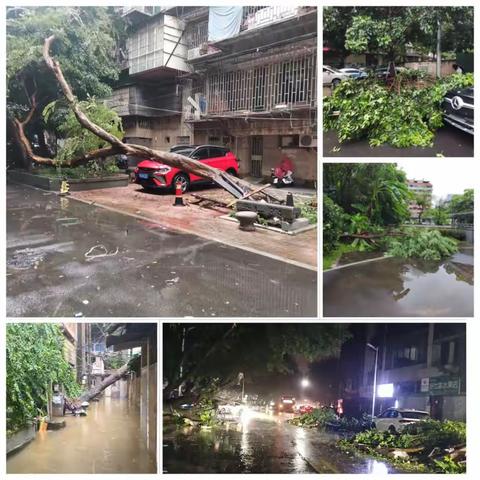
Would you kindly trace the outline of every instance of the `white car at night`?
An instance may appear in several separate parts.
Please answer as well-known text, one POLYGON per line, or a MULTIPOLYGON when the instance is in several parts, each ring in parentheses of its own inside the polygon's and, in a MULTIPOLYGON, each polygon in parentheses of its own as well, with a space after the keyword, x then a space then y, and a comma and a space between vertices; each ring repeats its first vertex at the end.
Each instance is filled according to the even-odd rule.
POLYGON ((387 431, 393 434, 395 433, 399 433, 407 426, 430 418, 429 412, 409 409, 390 408, 374 418, 373 426, 380 432, 387 431))

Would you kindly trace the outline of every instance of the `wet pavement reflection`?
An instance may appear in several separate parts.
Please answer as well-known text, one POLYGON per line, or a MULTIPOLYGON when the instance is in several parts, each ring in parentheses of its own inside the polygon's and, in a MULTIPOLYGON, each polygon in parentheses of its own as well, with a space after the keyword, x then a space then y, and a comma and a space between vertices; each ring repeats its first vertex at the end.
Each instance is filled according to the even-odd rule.
POLYGON ((81 317, 86 316, 212 317, 219 316, 316 316, 316 272, 195 236, 171 231, 162 226, 50 193, 10 184, 7 191, 7 316, 81 317))
POLYGON ((149 454, 140 429, 140 418, 138 409, 130 407, 127 400, 104 397, 98 402, 92 402, 85 417, 66 416, 66 428, 54 431, 38 432, 35 439, 21 450, 7 457, 7 473, 156 473, 156 464, 154 456, 149 454))
POLYGON ((323 432, 316 429, 306 429, 286 424, 288 415, 272 415, 255 413, 238 423, 234 422, 228 423, 221 427, 206 429, 194 427, 185 427, 165 426, 163 437, 163 468, 165 473, 345 473, 376 473, 381 470, 385 473, 393 473, 391 467, 381 462, 373 463, 370 459, 348 456, 333 445, 340 437, 335 434, 323 432))
POLYGON ((345 267, 324 272, 323 301, 324 316, 382 316, 402 317, 406 316, 437 317, 469 317, 473 315, 473 245, 464 243, 460 245, 458 253, 442 261, 429 261, 414 259, 387 258, 345 267))

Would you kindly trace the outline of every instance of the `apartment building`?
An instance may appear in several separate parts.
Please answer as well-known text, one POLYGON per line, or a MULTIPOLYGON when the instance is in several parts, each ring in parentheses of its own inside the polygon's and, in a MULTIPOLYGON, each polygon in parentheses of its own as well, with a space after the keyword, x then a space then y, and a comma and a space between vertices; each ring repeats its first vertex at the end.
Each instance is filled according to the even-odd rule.
POLYGON ((166 150, 177 144, 215 144, 229 146, 240 160, 240 173, 245 176, 268 177, 271 169, 279 163, 285 154, 293 159, 297 181, 312 184, 316 181, 317 95, 317 7, 275 6, 233 7, 137 7, 124 10, 123 16, 129 27, 122 80, 108 102, 120 115, 124 124, 126 140, 166 150))
POLYGON ((410 217, 413 219, 417 219, 421 217, 422 213, 426 210, 431 207, 432 201, 432 193, 433 187, 431 183, 427 180, 423 180, 407 179, 407 185, 408 189, 413 195, 413 197, 409 204, 410 217), (427 205, 426 206, 418 204, 418 197, 425 197, 427 201, 427 205))
POLYGON ((370 347, 378 348, 376 404, 375 415, 390 407, 409 408, 428 411, 433 418, 442 420, 447 419, 466 421, 466 332, 464 324, 434 323, 423 324, 370 324, 362 337, 349 344, 348 352, 342 352, 345 370, 339 394, 345 399, 346 413, 370 412, 372 400, 375 365, 375 350, 370 347), (356 367, 352 369, 354 357, 356 367))

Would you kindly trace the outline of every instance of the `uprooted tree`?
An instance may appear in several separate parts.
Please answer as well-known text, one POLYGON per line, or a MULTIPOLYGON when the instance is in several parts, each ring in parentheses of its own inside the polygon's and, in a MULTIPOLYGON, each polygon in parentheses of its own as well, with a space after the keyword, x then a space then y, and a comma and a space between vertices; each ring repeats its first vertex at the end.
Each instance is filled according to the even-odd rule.
POLYGON ((240 397, 239 373, 243 373, 244 382, 260 382, 271 374, 286 375, 299 371, 310 363, 338 356, 342 345, 350 336, 346 325, 310 324, 241 324, 216 324, 199 326, 192 324, 172 324, 164 326, 163 334, 164 344, 168 346, 168 354, 164 358, 163 370, 164 374, 164 384, 163 395, 174 415, 188 416, 192 421, 200 417, 205 409, 209 411, 227 398, 238 401, 240 397), (188 411, 177 409, 177 403, 186 403, 190 397, 196 407, 188 411), (181 386, 183 397, 177 398, 176 393, 181 386))
MULTIPOLYGON (((179 154, 155 150, 145 146, 126 143, 119 138, 121 131, 112 131, 105 125, 118 123, 118 121, 106 122, 101 126, 90 119, 91 111, 84 108, 86 101, 81 101, 74 95, 70 84, 65 78, 59 61, 52 58, 50 51, 55 40, 63 41, 63 37, 58 39, 56 35, 50 35, 44 42, 42 64, 37 61, 26 70, 40 71, 47 67, 55 76, 64 97, 64 102, 70 108, 80 125, 98 139, 98 144, 102 146, 68 159, 68 165, 74 166, 86 163, 91 160, 97 159, 101 161, 118 154, 125 154, 133 157, 156 160, 184 171, 211 180, 229 192, 236 198, 240 198, 254 191, 255 187, 248 182, 205 164, 179 154)), ((13 135, 24 159, 28 159, 27 165, 31 162, 43 165, 56 165, 58 160, 35 153, 26 134, 26 128, 41 107, 47 116, 51 114, 55 103, 60 102, 60 99, 52 100, 45 105, 45 100, 39 101, 37 94, 37 75, 30 76, 28 83, 22 75, 28 105, 31 106, 22 120, 19 115, 10 117, 10 123, 13 135)), ((270 201, 279 202, 278 198, 272 194, 261 191, 250 196, 254 198, 265 198, 270 201)), ((93 105, 97 108, 102 108, 100 103, 93 101, 93 105)), ((41 74, 42 82, 45 82, 45 75, 41 74)), ((75 83, 81 83, 81 79, 76 79, 75 83)), ((21 71, 25 74, 25 69, 21 71)))
POLYGON ((83 393, 78 397, 77 401, 80 402, 89 401, 97 396, 102 393, 105 389, 119 380, 126 374, 129 372, 131 363, 129 362, 124 365, 113 372, 100 383, 89 390, 83 393))
MULTIPOLYGON (((55 39, 54 34, 45 40, 43 54, 46 65, 54 74, 69 105, 78 121, 83 127, 111 145, 85 155, 92 157, 106 157, 117 154, 124 154, 135 157, 153 159, 186 172, 211 180, 226 190, 234 196, 240 198, 254 190, 254 186, 225 172, 193 159, 174 153, 155 150, 145 146, 126 143, 91 121, 81 109, 78 102, 64 76, 59 62, 53 59, 50 54, 50 48, 55 39)), ((271 194, 262 193, 257 194, 272 198, 271 194)), ((42 163, 42 159, 36 158, 37 162, 42 163)))

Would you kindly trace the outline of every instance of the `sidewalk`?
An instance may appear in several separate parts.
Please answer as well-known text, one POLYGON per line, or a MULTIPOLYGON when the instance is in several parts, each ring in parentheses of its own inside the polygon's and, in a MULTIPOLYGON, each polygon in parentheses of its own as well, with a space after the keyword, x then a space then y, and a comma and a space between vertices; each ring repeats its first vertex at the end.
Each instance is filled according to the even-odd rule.
MULTIPOLYGON (((188 203, 196 200, 189 194, 184 195, 185 207, 173 207, 174 195, 165 193, 146 193, 137 184, 131 184, 126 187, 102 189, 71 193, 70 197, 86 203, 90 203, 125 214, 135 216, 170 229, 192 234, 252 252, 290 263, 313 270, 317 268, 317 235, 315 229, 293 236, 260 229, 253 232, 245 232, 238 229, 237 223, 220 218, 226 211, 207 209, 188 203)), ((210 196, 216 193, 223 193, 220 189, 209 188, 204 190, 197 190, 193 192, 210 196)))

